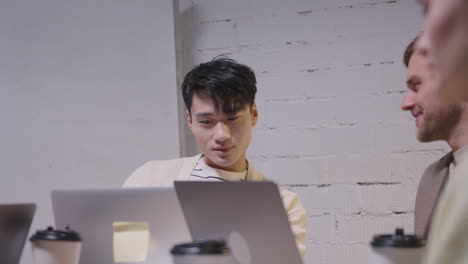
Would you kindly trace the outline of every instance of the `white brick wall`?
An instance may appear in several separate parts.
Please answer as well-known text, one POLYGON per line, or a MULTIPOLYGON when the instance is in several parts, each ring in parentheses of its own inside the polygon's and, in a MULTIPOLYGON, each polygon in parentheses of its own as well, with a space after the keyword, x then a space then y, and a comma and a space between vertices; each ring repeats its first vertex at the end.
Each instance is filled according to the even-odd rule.
POLYGON ((180 0, 185 26, 185 42, 191 44, 185 60, 191 64, 207 61, 220 54, 227 53, 233 58, 252 67, 257 75, 259 91, 257 97, 260 119, 255 130, 249 155, 252 163, 267 176, 294 191, 300 196, 309 214, 308 252, 305 263, 369 263, 369 242, 374 233, 391 232, 396 227, 403 227, 409 231, 413 228, 413 207, 418 182, 425 167, 444 154, 448 147, 442 143, 421 144, 416 141, 414 123, 410 116, 399 109, 405 90, 405 69, 401 60, 405 47, 419 31, 422 16, 415 0, 300 0, 291 1, 271 0, 239 1, 219 0, 180 0))

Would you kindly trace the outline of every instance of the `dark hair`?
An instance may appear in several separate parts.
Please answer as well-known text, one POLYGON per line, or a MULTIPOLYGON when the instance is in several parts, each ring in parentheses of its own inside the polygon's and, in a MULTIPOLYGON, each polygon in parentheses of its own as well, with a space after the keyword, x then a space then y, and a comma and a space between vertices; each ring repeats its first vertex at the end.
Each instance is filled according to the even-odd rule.
POLYGON ((253 71, 250 67, 238 63, 234 60, 220 56, 218 56, 209 62, 200 64, 191 70, 185 77, 181 87, 183 99, 188 111, 190 112, 194 93, 201 93, 211 98, 215 104, 215 108, 217 111, 221 110, 225 113, 235 113, 244 109, 247 105, 251 107, 254 103, 256 91, 256 78, 253 71))
POLYGON ((409 64, 409 62, 415 50, 415 45, 419 37, 419 35, 412 40, 405 50, 403 57, 403 61, 406 66, 407 68, 409 64))

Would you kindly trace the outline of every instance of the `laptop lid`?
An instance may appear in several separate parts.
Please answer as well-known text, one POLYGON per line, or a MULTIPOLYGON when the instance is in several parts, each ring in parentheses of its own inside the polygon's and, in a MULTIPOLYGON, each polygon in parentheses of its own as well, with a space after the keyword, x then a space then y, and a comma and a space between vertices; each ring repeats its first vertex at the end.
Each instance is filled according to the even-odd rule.
POLYGON ((0 263, 5 264, 18 264, 20 260, 25 243, 36 208, 36 204, 0 204, 0 263))
POLYGON ((61 229, 67 226, 80 233, 83 242, 80 263, 97 263, 102 264, 125 263, 171 263, 170 250, 174 244, 191 241, 190 235, 176 195, 173 188, 128 188, 124 189, 53 190, 51 195, 56 227, 61 229))
POLYGON ((234 255, 241 264, 247 263, 258 264, 298 264, 302 262, 279 192, 278 186, 271 182, 175 182, 175 188, 191 234, 194 240, 213 239, 222 239, 226 240, 234 255))

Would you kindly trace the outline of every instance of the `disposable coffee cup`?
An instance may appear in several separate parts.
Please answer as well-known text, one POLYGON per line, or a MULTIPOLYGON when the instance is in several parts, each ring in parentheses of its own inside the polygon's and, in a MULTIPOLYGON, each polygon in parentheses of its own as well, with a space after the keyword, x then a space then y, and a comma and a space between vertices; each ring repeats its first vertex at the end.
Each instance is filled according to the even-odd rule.
POLYGON ((420 264, 422 261, 426 240, 414 235, 405 234, 403 228, 397 228, 394 234, 389 234, 375 235, 371 241, 372 253, 372 264, 420 264))
POLYGON ((64 230, 55 230, 51 227, 49 227, 45 230, 39 230, 31 236, 30 240, 32 244, 32 248, 34 264, 79 264, 82 242, 78 233, 68 228, 68 227, 64 230))
POLYGON ((172 248, 171 252, 173 259, 173 264, 228 264, 233 263, 231 257, 230 251, 225 242, 216 240, 209 240, 207 241, 197 241, 189 243, 180 244, 176 245, 172 248))

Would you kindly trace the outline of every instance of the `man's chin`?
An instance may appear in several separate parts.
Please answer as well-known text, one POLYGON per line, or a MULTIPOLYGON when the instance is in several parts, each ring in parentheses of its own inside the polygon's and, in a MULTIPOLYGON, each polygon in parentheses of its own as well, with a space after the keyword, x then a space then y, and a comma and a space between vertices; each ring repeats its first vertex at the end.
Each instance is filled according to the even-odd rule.
POLYGON ((419 137, 418 135, 417 139, 419 142, 424 143, 428 143, 432 141, 434 141, 423 137, 419 137))
POLYGON ((433 136, 435 135, 428 133, 420 133, 418 130, 417 137, 418 141, 422 143, 427 143, 432 142, 440 139, 433 136))
POLYGON ((418 130, 417 133, 417 140, 422 143, 424 143, 429 142, 428 138, 426 137, 428 136, 422 133, 418 130))
POLYGON ((221 157, 217 155, 213 155, 213 156, 207 158, 216 166, 219 167, 228 167, 232 166, 235 162, 232 158, 228 156, 229 157, 221 157))

